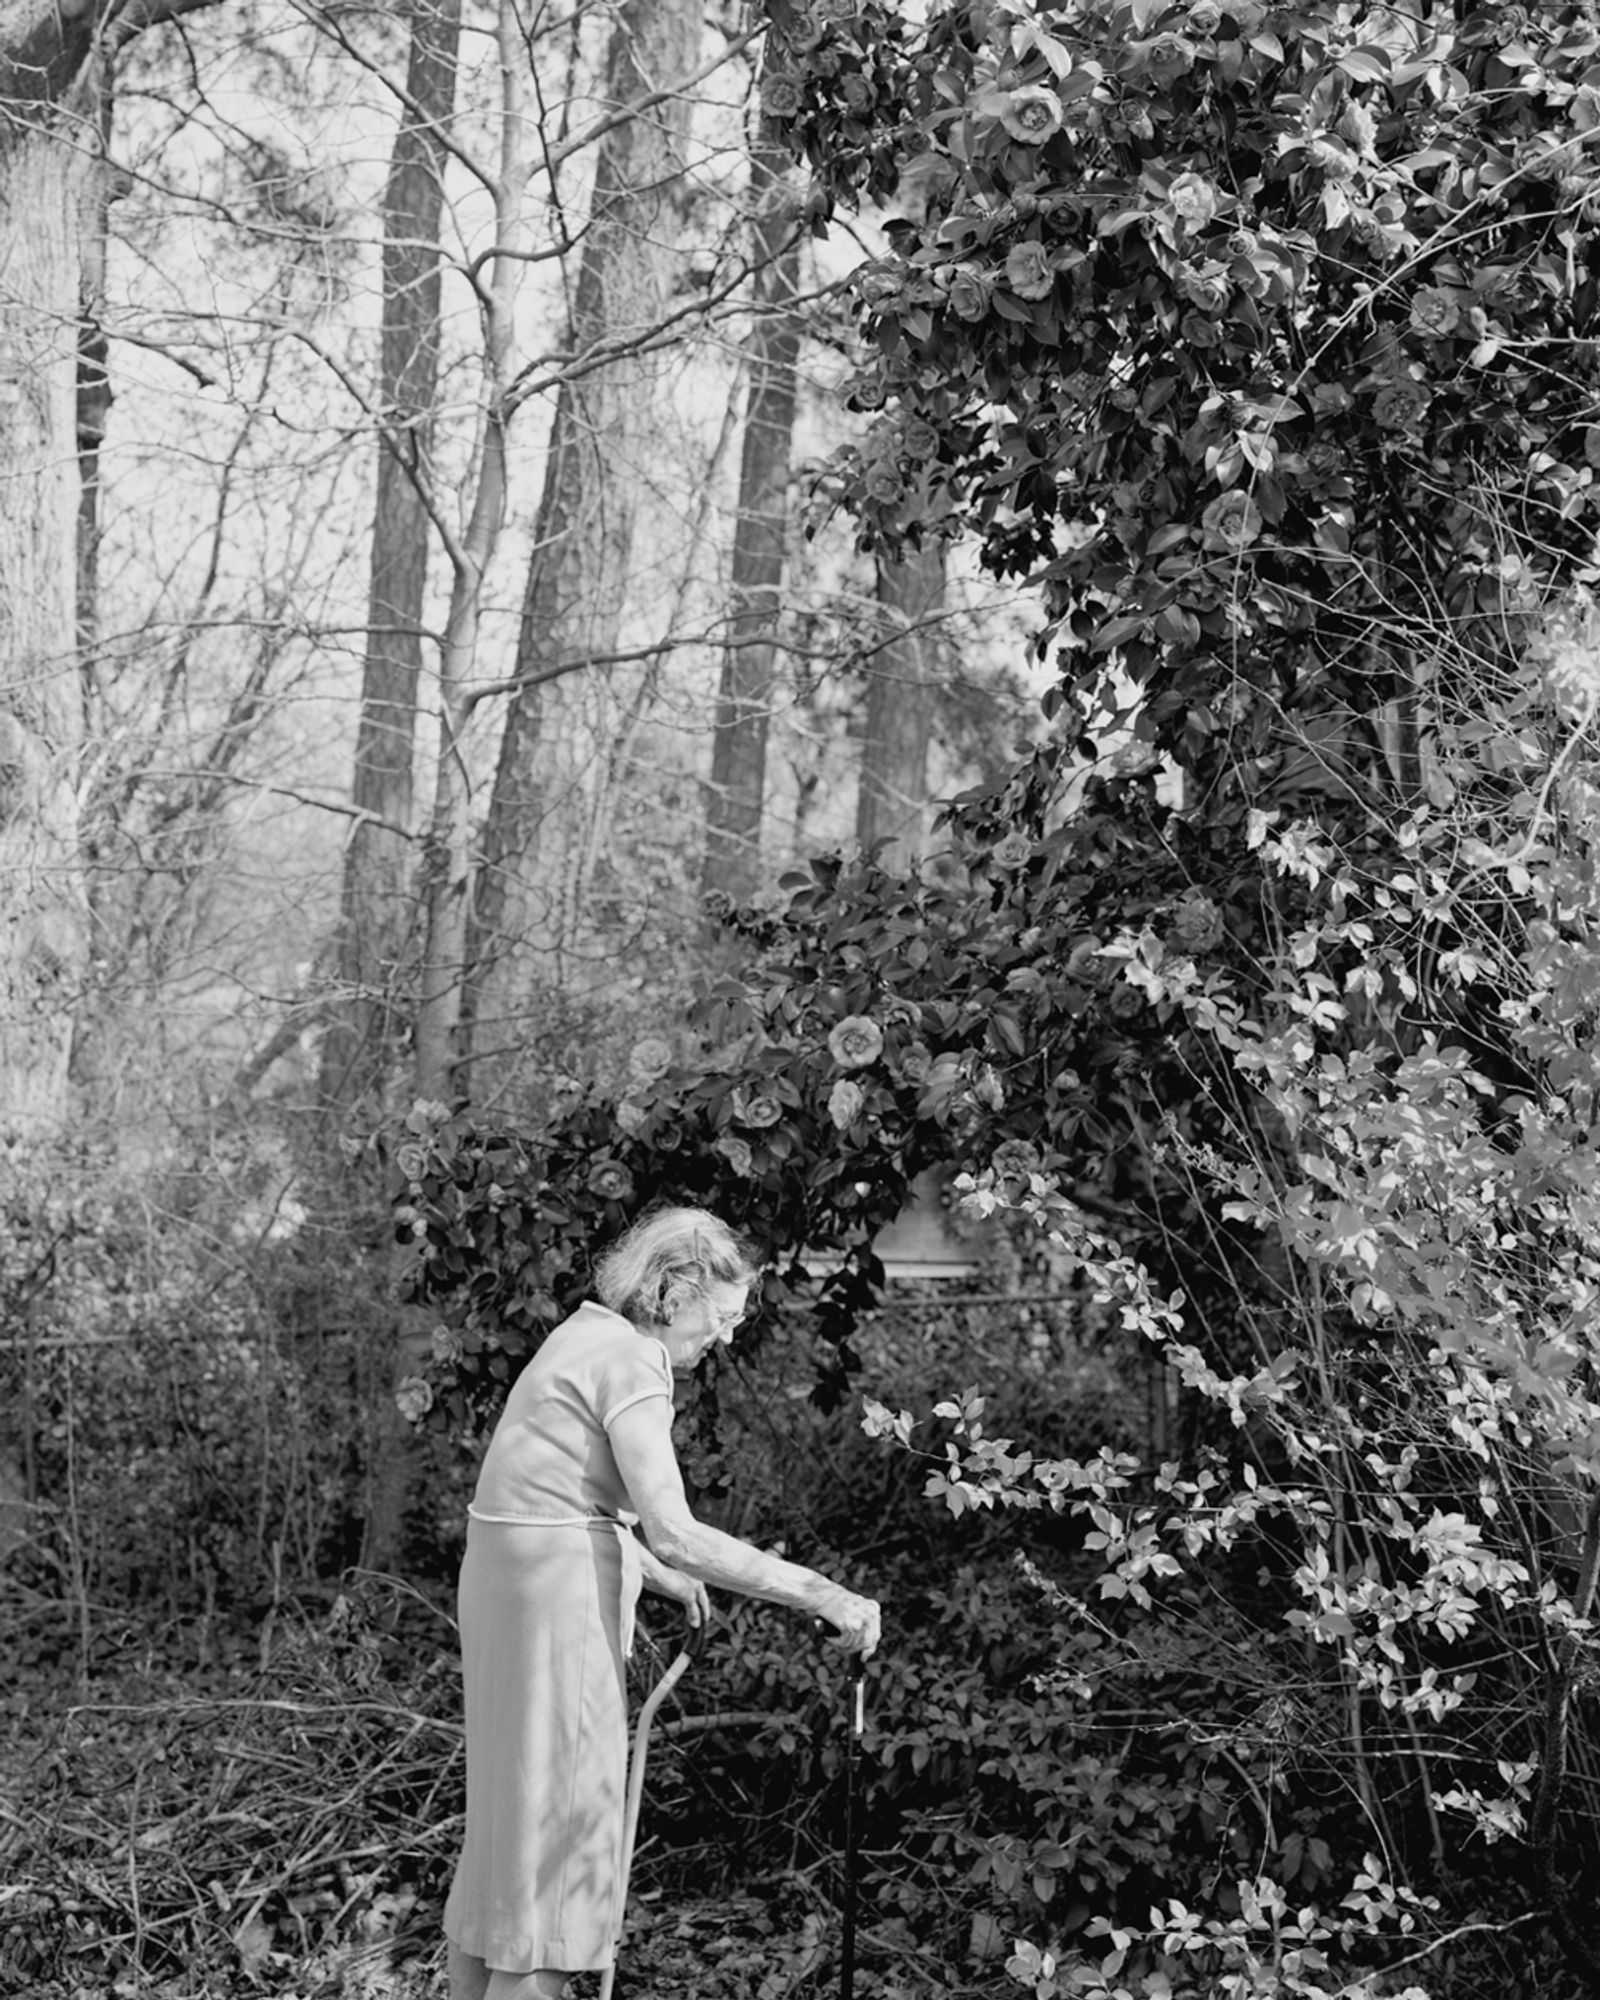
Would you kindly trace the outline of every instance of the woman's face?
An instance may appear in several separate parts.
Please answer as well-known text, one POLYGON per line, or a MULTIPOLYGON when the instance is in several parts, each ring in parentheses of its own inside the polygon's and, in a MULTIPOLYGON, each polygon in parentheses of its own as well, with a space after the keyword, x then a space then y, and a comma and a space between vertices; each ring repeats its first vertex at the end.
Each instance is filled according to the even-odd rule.
POLYGON ((750 1288, 747 1284, 714 1281, 707 1290, 680 1307, 660 1331, 674 1370, 690 1371, 713 1345, 730 1343, 734 1332, 746 1313, 750 1288))

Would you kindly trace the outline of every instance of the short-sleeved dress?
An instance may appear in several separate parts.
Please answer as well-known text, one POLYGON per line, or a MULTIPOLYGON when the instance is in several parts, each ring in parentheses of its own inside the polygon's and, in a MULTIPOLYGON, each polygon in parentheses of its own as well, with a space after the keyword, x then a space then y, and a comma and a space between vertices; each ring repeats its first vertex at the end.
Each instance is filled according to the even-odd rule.
POLYGON ((465 1703, 467 1807, 463 1849, 444 1915, 445 1933, 461 1950, 507 1972, 591 1970, 611 1963, 616 1932, 626 1758, 626 1658, 640 1583, 637 1544, 618 1516, 630 1504, 607 1434, 617 1414, 648 1398, 673 1396, 666 1347, 602 1305, 587 1303, 552 1332, 514 1384, 484 1459, 471 1508, 458 1596, 465 1703))

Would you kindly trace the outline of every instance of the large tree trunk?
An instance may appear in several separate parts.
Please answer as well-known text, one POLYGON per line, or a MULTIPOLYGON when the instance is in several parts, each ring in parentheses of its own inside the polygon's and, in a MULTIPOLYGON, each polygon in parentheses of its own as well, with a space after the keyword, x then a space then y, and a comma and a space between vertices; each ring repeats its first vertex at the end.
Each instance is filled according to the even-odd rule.
POLYGON ((432 529, 426 504, 439 354, 444 138, 454 111, 461 0, 413 0, 405 107, 395 140, 384 201, 383 312, 380 371, 381 435, 368 599, 368 629, 352 798, 359 812, 345 857, 337 967, 340 1001, 323 1049, 322 1086, 325 1101, 349 1118, 378 1115, 397 1072, 400 1040, 408 1025, 407 969, 415 955, 412 822, 417 689, 422 660, 422 619, 432 529))
MULTIPOLYGON (((562 952, 573 942, 604 805, 607 739, 614 722, 607 669, 565 672, 573 663, 613 654, 630 588, 638 465, 654 399, 649 358, 629 352, 659 325, 680 263, 674 209, 679 198, 689 107, 681 95, 619 122, 600 142, 590 214, 575 291, 570 345, 580 364, 558 390, 518 638, 516 671, 474 884, 471 999, 473 1060, 485 1064, 522 1042, 531 993, 540 977, 559 984, 562 952)), ((690 75, 702 43, 703 9, 692 0, 625 0, 612 27, 605 96, 619 108, 690 75)))
POLYGON ((865 848, 884 841, 880 858, 886 869, 908 869, 927 842, 927 770, 933 685, 935 681, 945 581, 944 549, 936 544, 896 562, 878 559, 876 595, 885 616, 886 632, 869 665, 856 828, 857 839, 865 848))
POLYGON ((761 880, 761 836, 770 713, 777 670, 776 634, 788 534, 788 488, 795 413, 800 324, 794 305, 800 270, 800 223, 794 194, 787 178, 791 163, 770 122, 762 119, 752 160, 755 275, 752 327, 747 344, 747 391, 737 516, 731 555, 728 642, 723 654, 706 810, 707 835, 701 887, 742 899, 754 892, 761 880))
POLYGON ((87 957, 87 911, 78 841, 76 763, 82 735, 76 660, 77 515, 76 390, 80 282, 79 215, 88 156, 80 149, 75 92, 88 49, 76 8, 0 3, 0 244, 4 245, 4 283, 0 293, 0 698, 0 1133, 45 1137, 64 1126, 73 1017, 87 957))

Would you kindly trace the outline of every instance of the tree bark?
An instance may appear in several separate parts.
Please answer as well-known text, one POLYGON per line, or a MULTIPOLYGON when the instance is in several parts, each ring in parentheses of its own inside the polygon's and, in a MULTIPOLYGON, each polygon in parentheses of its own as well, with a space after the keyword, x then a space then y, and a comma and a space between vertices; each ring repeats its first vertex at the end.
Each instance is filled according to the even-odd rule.
POLYGON ((927 771, 931 714, 945 582, 944 550, 936 545, 908 555, 904 561, 878 560, 876 590, 887 624, 885 638, 869 665, 856 828, 857 840, 866 848, 882 840, 881 863, 890 870, 908 870, 928 838, 927 771))
MULTIPOLYGON (((680 262, 675 221, 688 119, 687 101, 670 97, 641 116, 622 119, 600 142, 593 195, 575 291, 569 347, 577 358, 619 348, 619 357, 574 373, 558 391, 518 637, 515 674, 522 681, 510 698, 475 879, 470 955, 473 1060, 485 1064, 524 1039, 523 1023, 537 977, 561 981, 561 955, 573 941, 604 802, 609 674, 601 668, 542 685, 537 677, 564 663, 614 652, 631 579, 637 465, 653 402, 648 360, 627 352, 660 322, 680 262)), ((691 0, 625 0, 613 28, 607 63, 606 97, 623 106, 692 73, 703 33, 703 10, 691 0)))
POLYGON ((746 349, 748 376, 738 504, 730 562, 729 643, 722 660, 706 811, 706 843, 701 888, 743 900, 756 891, 761 879, 761 835, 770 715, 778 661, 775 637, 780 612, 788 530, 788 488, 796 403, 800 323, 795 307, 800 271, 800 219, 788 176, 791 162, 770 121, 762 118, 752 159, 755 277, 752 326, 746 349))
POLYGON ((423 651, 422 622, 432 530, 426 501, 439 359, 444 137, 454 112, 461 0, 413 0, 404 113, 396 135, 384 198, 383 307, 380 370, 381 429, 368 596, 368 627, 352 799, 359 812, 345 856, 337 956, 339 1004, 324 1045, 321 1084, 325 1104, 347 1118, 377 1116, 397 1075, 400 1041, 408 1025, 408 969, 416 955, 411 843, 404 830, 412 824, 417 690, 423 651))
POLYGON ((76 771, 82 724, 76 658, 78 469, 76 455, 77 332, 80 300, 79 214, 89 162, 76 129, 89 43, 82 9, 40 5, 0 5, 0 239, 6 249, 4 293, 0 298, 0 624, 0 1133, 45 1138, 65 1126, 73 1019, 87 960, 87 907, 78 838, 76 771))

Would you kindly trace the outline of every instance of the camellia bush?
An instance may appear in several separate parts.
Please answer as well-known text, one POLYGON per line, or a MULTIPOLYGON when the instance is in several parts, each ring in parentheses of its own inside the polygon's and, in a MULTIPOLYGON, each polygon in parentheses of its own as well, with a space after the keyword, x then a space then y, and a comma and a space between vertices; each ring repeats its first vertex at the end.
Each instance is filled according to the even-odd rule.
POLYGON ((1593 317, 1600 182, 1600 26, 1582 5, 1268 3, 1264 0, 971 0, 932 7, 915 33, 890 9, 772 8, 785 57, 766 87, 826 201, 884 203, 891 248, 855 279, 871 360, 855 394, 877 416, 833 471, 869 542, 976 532, 992 569, 1038 582, 1049 621, 1039 643, 1060 673, 1051 703, 1094 759, 1119 722, 1228 795, 1297 782, 1328 793, 1377 782, 1404 798, 1419 780, 1416 698, 1441 625, 1476 656, 1504 659, 1528 613, 1590 558, 1600 449, 1593 317))

